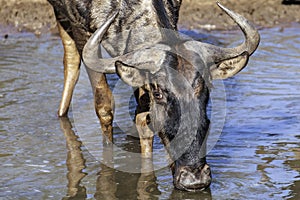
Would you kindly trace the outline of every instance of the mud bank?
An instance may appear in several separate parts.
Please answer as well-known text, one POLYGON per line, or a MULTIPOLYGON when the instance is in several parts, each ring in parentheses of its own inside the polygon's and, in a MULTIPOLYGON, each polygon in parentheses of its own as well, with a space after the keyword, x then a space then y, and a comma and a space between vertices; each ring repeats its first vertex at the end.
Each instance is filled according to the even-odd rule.
MULTIPOLYGON (((0 26, 2 34, 17 31, 28 31, 33 32, 37 35, 51 31, 56 33, 56 21, 51 7, 46 0, 12 0, 8 1, 4 0, 0 0, 0 26)), ((283 5, 281 0, 266 0, 262 1, 252 0, 223 0, 222 4, 246 17, 249 21, 253 22, 256 26, 263 28, 263 27, 284 26, 294 22, 299 23, 300 21, 300 5, 283 5)), ((221 30, 225 30, 235 28, 235 25, 228 16, 226 16, 216 4, 214 0, 183 0, 183 4, 181 8, 179 23, 179 28, 192 29, 221 30)))

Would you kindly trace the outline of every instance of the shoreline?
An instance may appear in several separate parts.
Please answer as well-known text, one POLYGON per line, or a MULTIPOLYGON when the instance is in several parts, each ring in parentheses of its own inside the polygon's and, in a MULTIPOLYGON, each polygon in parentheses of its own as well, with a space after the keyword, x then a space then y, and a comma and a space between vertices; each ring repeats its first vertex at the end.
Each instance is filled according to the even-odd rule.
MULTIPOLYGON (((57 33, 56 22, 52 8, 46 0, 9 0, 11 1, 0 0, 1 5, 0 12, 0 22, 1 34, 12 34, 18 32, 31 32, 37 35, 48 33, 57 33)), ((225 6, 247 18, 251 22, 259 29, 280 26, 286 27, 294 23, 300 23, 300 5, 286 5, 282 4, 282 0, 264 0, 263 2, 255 0, 240 0, 237 4, 235 0, 223 0, 221 3, 225 6)), ((211 31, 216 30, 228 30, 237 29, 237 27, 227 15, 219 8, 214 0, 183 0, 180 12, 180 16, 178 24, 179 29, 211 31)))

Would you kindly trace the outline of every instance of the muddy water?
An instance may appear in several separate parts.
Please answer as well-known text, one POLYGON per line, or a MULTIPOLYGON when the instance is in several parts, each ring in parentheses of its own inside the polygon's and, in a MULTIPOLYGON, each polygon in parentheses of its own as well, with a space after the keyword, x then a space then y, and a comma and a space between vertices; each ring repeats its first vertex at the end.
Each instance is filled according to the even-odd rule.
MULTIPOLYGON (((133 157, 138 150, 138 140, 131 129, 130 119, 134 106, 129 97, 116 97, 119 103, 115 126, 115 147, 101 147, 101 136, 97 120, 92 110, 91 90, 84 69, 75 94, 69 119, 58 119, 56 114, 62 89, 63 76, 62 61, 62 46, 58 37, 48 35, 37 38, 29 34, 13 35, 0 40, 0 159, 1 166, 0 199, 67 199, 71 196, 75 196, 79 199, 280 199, 300 199, 300 103, 300 27, 296 25, 284 29, 274 28, 261 31, 262 37, 261 45, 250 61, 247 68, 234 78, 224 81, 224 85, 226 93, 225 122, 222 133, 206 158, 212 167, 213 181, 209 190, 193 193, 181 192, 173 189, 171 173, 166 166, 164 155, 159 155, 163 148, 157 137, 155 140, 154 173, 137 173, 141 167, 150 167, 150 163, 133 157), (135 164, 128 167, 128 161, 135 164), (105 165, 99 161, 106 161, 105 165)), ((227 32, 225 33, 212 33, 219 43, 228 46, 236 45, 242 38, 239 32, 227 32)), ((110 76, 110 84, 118 88, 122 88, 115 76, 110 76)))

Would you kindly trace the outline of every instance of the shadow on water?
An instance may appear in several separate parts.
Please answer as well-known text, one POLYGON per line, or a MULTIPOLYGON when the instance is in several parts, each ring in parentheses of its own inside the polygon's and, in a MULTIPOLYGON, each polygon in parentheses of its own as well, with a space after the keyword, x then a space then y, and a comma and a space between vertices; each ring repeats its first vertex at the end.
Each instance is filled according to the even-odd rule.
MULTIPOLYGON (((88 145, 99 145, 99 124, 96 116, 91 120, 83 113, 77 114, 74 106, 71 122, 66 118, 58 120, 56 114, 62 89, 63 77, 62 61, 63 53, 61 42, 58 37, 48 35, 37 38, 31 35, 23 34, 0 39, 0 158, 2 175, 0 182, 0 198, 7 199, 206 199, 300 199, 300 103, 300 28, 297 24, 285 29, 277 28, 261 30, 262 40, 258 50, 251 58, 246 68, 238 75, 224 82, 226 93, 226 122, 218 142, 209 153, 207 158, 212 170, 213 181, 209 190, 197 193, 190 193, 174 190, 171 173, 168 167, 158 169, 150 173, 132 173, 118 170, 123 160, 131 160, 123 154, 112 154, 110 148, 116 147, 106 147, 102 158, 111 165, 106 165, 95 156, 88 145), (89 135, 85 130, 90 130, 94 135, 89 135), (116 168, 109 167, 114 164, 116 168)), ((139 152, 138 139, 119 129, 118 125, 126 125, 124 114, 128 109, 127 103, 120 98, 121 111, 116 118, 115 126, 117 147, 134 152, 139 152)), ((79 111, 87 110, 88 105, 93 110, 91 91, 87 77, 83 69, 76 91, 74 103, 79 111)), ((210 41, 226 46, 234 46, 242 40, 241 34, 236 32, 213 32, 214 37, 210 41)), ((164 156, 157 154, 153 162, 141 161, 137 168, 152 167, 164 160, 164 156)), ((162 145, 157 137, 154 143, 155 151, 160 152, 162 145)), ((208 40, 207 36, 198 35, 193 32, 192 37, 208 40)), ((111 77, 111 84, 117 83, 115 77, 111 77)), ((92 111, 86 115, 96 115, 92 111)))

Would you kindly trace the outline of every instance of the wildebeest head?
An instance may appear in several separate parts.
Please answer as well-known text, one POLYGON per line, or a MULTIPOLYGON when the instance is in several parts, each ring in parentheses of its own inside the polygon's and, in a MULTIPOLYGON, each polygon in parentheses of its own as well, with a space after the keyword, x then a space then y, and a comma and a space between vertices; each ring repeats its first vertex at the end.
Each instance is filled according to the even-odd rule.
MULTIPOLYGON (((211 181, 210 170, 205 159, 205 139, 209 125, 209 121, 207 117, 206 108, 208 102, 209 90, 206 80, 209 80, 209 74, 205 67, 203 60, 198 58, 197 67, 186 59, 181 57, 176 53, 168 52, 161 68, 153 74, 143 70, 130 67, 121 62, 116 62, 117 72, 122 79, 127 83, 132 83, 131 79, 135 79, 135 83, 139 82, 138 86, 145 87, 149 94, 150 98, 150 108, 149 115, 151 119, 149 125, 154 131, 158 133, 164 144, 173 162, 171 166, 174 184, 176 188, 184 190, 194 190, 207 187, 211 181)), ((192 54, 194 58, 197 56, 192 54)))
POLYGON ((98 58, 98 46, 101 41, 103 36, 117 14, 109 20, 95 32, 86 45, 83 51, 83 59, 87 67, 102 73, 117 73, 124 82, 135 87, 141 87, 148 92, 150 101, 150 108, 149 113, 150 121, 149 125, 159 134, 168 151, 173 162, 171 166, 175 188, 191 191, 208 187, 211 181, 211 175, 209 166, 206 163, 205 141, 209 125, 209 121, 206 112, 209 95, 209 87, 211 79, 224 79, 235 75, 246 66, 249 57, 256 49, 259 43, 259 35, 256 29, 248 23, 246 19, 219 4, 219 5, 240 27, 246 38, 244 43, 237 47, 231 48, 224 48, 191 40, 183 39, 179 39, 170 43, 162 42, 146 48, 113 58, 107 59, 98 58))

